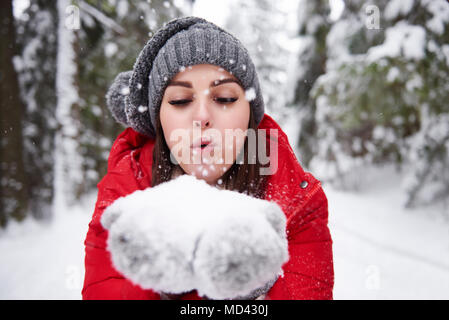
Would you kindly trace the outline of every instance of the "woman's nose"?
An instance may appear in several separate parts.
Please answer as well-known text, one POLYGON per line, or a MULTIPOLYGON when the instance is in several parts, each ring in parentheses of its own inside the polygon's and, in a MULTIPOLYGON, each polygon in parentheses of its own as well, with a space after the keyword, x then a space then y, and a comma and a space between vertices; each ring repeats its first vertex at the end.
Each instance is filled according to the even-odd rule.
POLYGON ((204 128, 208 128, 212 126, 212 117, 210 111, 210 106, 208 101, 208 97, 205 95, 204 97, 200 97, 197 101, 195 108, 193 120, 195 125, 198 127, 204 128))

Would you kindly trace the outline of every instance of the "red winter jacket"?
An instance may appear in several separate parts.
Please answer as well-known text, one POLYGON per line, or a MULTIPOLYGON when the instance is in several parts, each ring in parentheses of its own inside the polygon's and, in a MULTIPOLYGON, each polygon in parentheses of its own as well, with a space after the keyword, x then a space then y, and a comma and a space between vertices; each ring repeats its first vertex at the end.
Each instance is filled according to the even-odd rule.
MULTIPOLYGON (((266 192, 266 199, 278 203, 287 217, 287 232, 290 260, 283 265, 284 276, 279 278, 267 293, 265 299, 331 299, 334 281, 332 246, 332 240, 327 226, 328 220, 328 202, 319 181, 301 168, 290 146, 286 135, 272 118, 265 114, 258 128, 267 130, 267 142, 278 141, 278 168, 275 174, 270 175, 266 192)), ((128 127, 118 136, 111 149, 108 161, 108 172, 98 184, 98 198, 85 241, 85 278, 82 293, 83 299, 161 299, 160 295, 152 290, 145 290, 127 280, 112 266, 109 252, 105 249, 108 232, 101 225, 100 218, 105 208, 118 198, 129 194, 136 190, 151 187, 152 152, 155 142, 128 127)), ((183 295, 181 299, 201 299, 195 291, 183 295)))

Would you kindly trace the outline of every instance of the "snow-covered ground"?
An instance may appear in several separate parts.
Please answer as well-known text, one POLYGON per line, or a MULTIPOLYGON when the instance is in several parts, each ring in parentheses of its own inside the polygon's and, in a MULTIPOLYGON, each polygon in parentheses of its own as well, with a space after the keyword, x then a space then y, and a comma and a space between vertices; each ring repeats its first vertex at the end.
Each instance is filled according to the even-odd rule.
POLYGON ((93 211, 96 194, 91 194, 80 205, 64 212, 58 212, 51 223, 44 224, 38 223, 30 219, 21 224, 10 223, 7 229, 0 232, 0 299, 80 299, 84 272, 84 240, 93 211))
POLYGON ((449 222, 444 220, 448 209, 441 206, 436 206, 411 210, 406 210, 401 206, 405 199, 400 187, 400 176, 390 168, 372 171, 363 179, 370 181, 366 188, 358 193, 343 192, 329 186, 323 186, 329 201, 329 226, 334 242, 334 255, 335 281, 334 294, 336 299, 449 299, 449 222))
MULTIPOLYGON (((329 201, 330 228, 334 243, 335 288, 334 293, 335 299, 449 299, 449 223, 444 221, 439 207, 404 210, 401 205, 403 199, 399 184, 400 178, 388 168, 371 174, 369 184, 360 193, 339 191, 329 185, 323 185, 329 201)), ((96 194, 92 194, 78 206, 66 212, 60 212, 51 224, 43 225, 30 220, 22 224, 11 224, 6 230, 0 233, 0 299, 80 299, 84 271, 83 267, 84 249, 83 242, 93 210, 96 194)))

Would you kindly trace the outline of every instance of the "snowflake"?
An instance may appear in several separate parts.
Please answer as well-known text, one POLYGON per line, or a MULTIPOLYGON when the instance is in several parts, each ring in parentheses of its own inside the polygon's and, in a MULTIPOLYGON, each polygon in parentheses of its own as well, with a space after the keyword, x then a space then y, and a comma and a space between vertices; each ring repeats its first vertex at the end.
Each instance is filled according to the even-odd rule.
POLYGON ((248 100, 246 101, 251 101, 255 99, 256 98, 256 94, 255 89, 251 87, 250 89, 249 87, 249 89, 245 91, 245 98, 248 100))
POLYGON ((130 91, 129 87, 123 87, 120 91, 121 94, 124 95, 129 95, 130 91))
POLYGON ((149 107, 145 106, 142 105, 138 107, 138 111, 141 113, 145 112, 149 109, 147 108, 149 107))

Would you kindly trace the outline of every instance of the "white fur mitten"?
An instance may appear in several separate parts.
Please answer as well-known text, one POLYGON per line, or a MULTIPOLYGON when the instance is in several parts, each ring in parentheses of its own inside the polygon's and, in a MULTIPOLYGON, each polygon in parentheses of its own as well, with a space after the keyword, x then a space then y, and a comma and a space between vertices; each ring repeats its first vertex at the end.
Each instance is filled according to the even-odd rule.
POLYGON ((152 289, 159 292, 178 293, 192 290, 194 288, 193 273, 191 266, 191 254, 194 249, 195 232, 187 227, 190 221, 188 214, 182 215, 172 207, 172 202, 157 188, 148 188, 150 189, 136 191, 130 195, 118 199, 107 208, 103 214, 101 221, 103 225, 109 232, 107 243, 107 247, 111 254, 111 259, 115 268, 134 283, 145 289, 152 289))
POLYGON ((204 295, 211 299, 229 299, 240 298, 269 289, 282 271, 282 266, 288 259, 288 247, 285 231, 285 215, 276 203, 258 199, 236 192, 218 189, 210 186, 204 181, 188 175, 183 175, 175 179, 152 188, 136 192, 118 199, 105 210, 101 220, 104 227, 109 230, 108 246, 114 266, 128 278, 145 289, 169 293, 180 293, 196 289, 200 295, 204 295))
POLYGON ((199 283, 198 292, 212 299, 228 299, 249 295, 252 291, 262 287, 278 276, 282 266, 288 260, 287 241, 285 235, 285 215, 277 204, 230 191, 221 191, 220 198, 220 207, 213 213, 216 217, 207 227, 199 240, 194 261, 194 269, 196 276, 200 279, 199 283))

